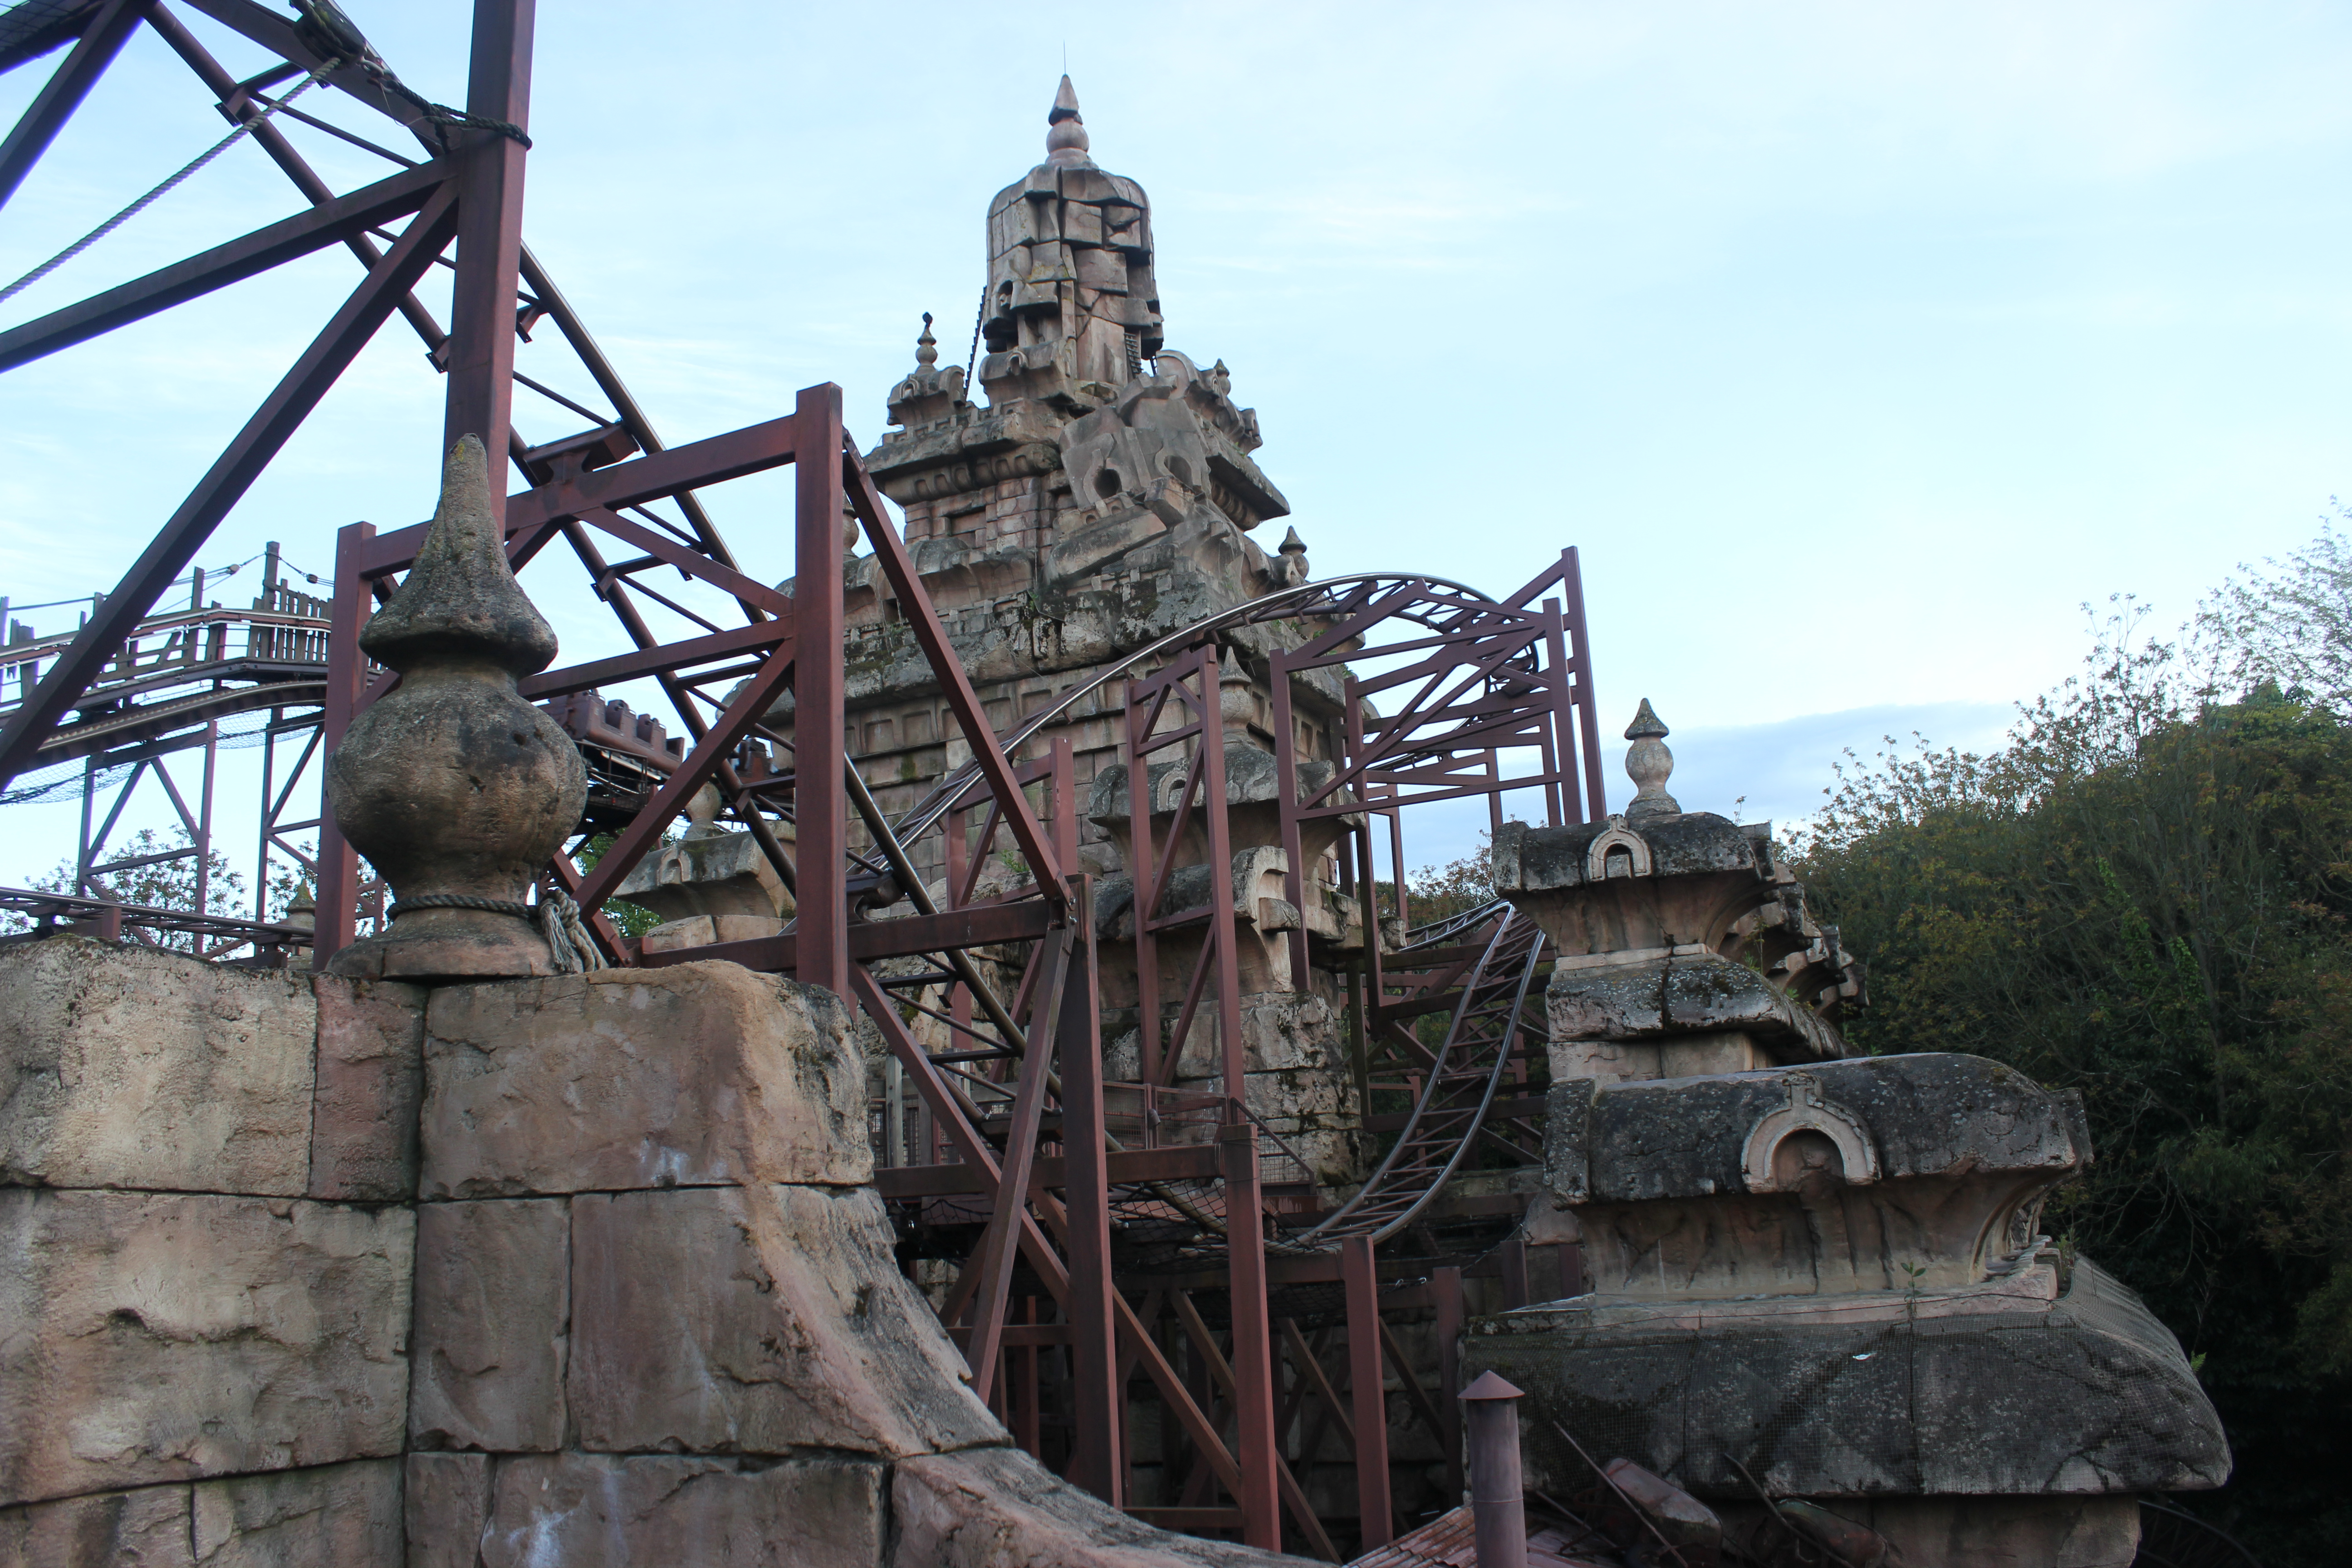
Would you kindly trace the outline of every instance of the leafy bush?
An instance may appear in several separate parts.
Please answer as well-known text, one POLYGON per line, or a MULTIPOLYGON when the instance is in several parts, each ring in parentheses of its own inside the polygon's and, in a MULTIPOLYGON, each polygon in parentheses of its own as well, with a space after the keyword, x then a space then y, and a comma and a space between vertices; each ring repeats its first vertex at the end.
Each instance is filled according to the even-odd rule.
POLYGON ((2137 1289, 2181 1338, 2229 1426, 2238 1471, 2222 1493, 2186 1501, 2226 1523, 2274 1568, 2336 1562, 2352 1521, 2342 1476, 2352 1449, 2352 563, 2331 531, 2280 568, 2215 594, 2185 642, 2147 639, 2137 606, 2119 600, 2080 677, 2023 708, 2006 746, 1983 756, 1917 744, 1848 768, 1798 849, 1819 909, 1870 963, 1873 1006, 1846 1027, 1861 1049, 1973 1051, 2084 1094, 2097 1159, 2084 1179, 2053 1200, 2050 1224, 2137 1289))

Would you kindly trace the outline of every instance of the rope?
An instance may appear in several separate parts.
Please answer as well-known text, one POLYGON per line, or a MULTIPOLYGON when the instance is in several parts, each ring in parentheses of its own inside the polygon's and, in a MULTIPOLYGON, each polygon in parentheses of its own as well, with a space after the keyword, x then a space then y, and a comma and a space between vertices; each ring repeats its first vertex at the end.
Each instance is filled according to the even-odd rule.
POLYGON ((291 91, 273 102, 254 119, 243 121, 229 133, 193 161, 71 246, 0 290, 0 303, 13 297, 93 245, 214 160, 226 150, 317 82, 341 62, 329 59, 291 91))
MULTIPOLYGON (((363 63, 362 68, 390 90, 423 111, 427 121, 439 128, 460 126, 488 130, 512 140, 528 151, 533 144, 527 132, 512 123, 487 116, 479 116, 431 101, 409 88, 387 68, 380 71, 363 63)), ((447 142, 445 135, 441 140, 446 151, 447 142)))
POLYGON ((551 962, 558 973, 574 973, 608 967, 606 960, 582 920, 579 907, 562 889, 551 889, 541 902, 535 905, 462 894, 428 894, 394 903, 387 912, 392 921, 408 912, 438 909, 469 910, 509 915, 533 923, 548 943, 551 962))
POLYGON ((608 967, 602 951, 583 922, 579 907, 563 889, 551 888, 537 907, 539 924, 549 943, 551 959, 559 973, 575 973, 608 967))
POLYGON ((518 902, 462 894, 428 894, 396 902, 387 910, 388 918, 395 921, 404 913, 437 909, 470 910, 504 914, 529 921, 535 917, 532 906, 518 902))

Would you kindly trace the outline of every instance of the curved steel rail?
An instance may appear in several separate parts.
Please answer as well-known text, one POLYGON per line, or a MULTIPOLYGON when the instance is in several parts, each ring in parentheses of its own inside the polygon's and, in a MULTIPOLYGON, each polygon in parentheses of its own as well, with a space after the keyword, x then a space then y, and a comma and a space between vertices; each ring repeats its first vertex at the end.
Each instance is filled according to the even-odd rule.
POLYGON ((1391 958, 1408 956, 1423 950, 1446 945, 1459 933, 1475 929, 1507 914, 1512 907, 1506 900, 1496 899, 1464 911, 1409 929, 1402 945, 1388 953, 1391 958))
MULTIPOLYGON (((1239 605, 1171 633, 1138 649, 999 735, 1000 746, 1008 755, 1080 701, 1152 658, 1186 647, 1204 637, 1240 626, 1368 608, 1379 600, 1381 587, 1442 589, 1462 595, 1467 603, 1446 602, 1441 609, 1423 598, 1391 610, 1382 619, 1402 618, 1425 625, 1440 614, 1479 606, 1499 607, 1502 602, 1467 584, 1428 574, 1360 574, 1306 584, 1239 605), (1346 605, 1351 595, 1361 599, 1355 606, 1346 605)), ((928 797, 911 808, 893 826, 901 838, 918 837, 935 825, 980 776, 977 763, 967 763, 943 778, 928 797)), ((1378 648, 1365 650, 1368 657, 1378 657, 1378 648)))
POLYGON ((1527 994, 1545 954, 1545 938, 1534 920, 1499 901, 1482 912, 1505 911, 1463 992, 1417 1103, 1391 1149, 1355 1195, 1312 1228, 1286 1240, 1286 1249, 1324 1250, 1346 1237, 1365 1237, 1377 1243, 1404 1227, 1439 1193, 1474 1145, 1508 1061, 1527 994))

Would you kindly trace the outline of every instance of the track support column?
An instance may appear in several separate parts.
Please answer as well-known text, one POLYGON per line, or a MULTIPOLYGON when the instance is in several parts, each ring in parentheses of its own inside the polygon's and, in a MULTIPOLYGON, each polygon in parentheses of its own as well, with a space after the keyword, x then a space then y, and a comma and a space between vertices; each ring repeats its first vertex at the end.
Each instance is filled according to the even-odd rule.
POLYGON ((1392 1513, 1388 1458, 1385 1378, 1373 1243, 1368 1237, 1349 1236, 1339 1242, 1340 1266, 1345 1294, 1352 1418, 1362 1549, 1367 1551, 1392 1540, 1392 1513))
POLYGON ((1279 1551, 1281 1539, 1273 1378, 1272 1350, 1255 1125, 1238 1120, 1218 1128, 1226 1194, 1233 1345, 1232 1368, 1234 1379, 1244 1537, 1245 1544, 1279 1551))
POLYGON ((1459 1342, 1465 1319, 1461 1268, 1450 1266, 1434 1269, 1432 1283, 1435 1302, 1434 1333, 1437 1340, 1440 1376, 1438 1408, 1443 1420, 1447 1498, 1458 1500, 1463 1489, 1462 1415, 1459 1405, 1459 1342))
POLYGON ((847 796, 845 784, 843 542, 842 393, 829 382, 798 393, 793 437, 796 496, 794 711, 794 797, 797 835, 796 979, 848 995, 847 915, 844 886, 847 796))
MULTIPOLYGON (((1118 1385, 1108 1241, 1108 1187, 1091 877, 1069 876, 1076 935, 1055 1036, 1062 1085, 1070 1275, 1066 1311, 1072 1330, 1071 1365, 1074 1387, 1074 1448, 1066 1479, 1115 1506, 1122 1506, 1125 1490, 1123 1411, 1118 1385)), ((1056 805, 1066 817, 1071 810, 1066 795, 1056 805)), ((1058 757, 1066 758, 1066 743, 1056 742, 1058 757)))

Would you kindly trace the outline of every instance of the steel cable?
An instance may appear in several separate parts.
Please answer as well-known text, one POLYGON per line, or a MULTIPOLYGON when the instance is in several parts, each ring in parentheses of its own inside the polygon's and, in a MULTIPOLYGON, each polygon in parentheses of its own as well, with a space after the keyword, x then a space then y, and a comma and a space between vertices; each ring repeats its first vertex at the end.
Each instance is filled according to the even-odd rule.
POLYGON ((221 153, 341 64, 330 59, 310 74, 306 79, 252 119, 240 121, 232 132, 190 163, 74 244, 0 290, 2 303, 69 261, 209 163, 221 153))

